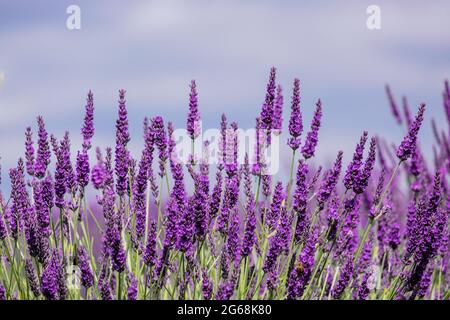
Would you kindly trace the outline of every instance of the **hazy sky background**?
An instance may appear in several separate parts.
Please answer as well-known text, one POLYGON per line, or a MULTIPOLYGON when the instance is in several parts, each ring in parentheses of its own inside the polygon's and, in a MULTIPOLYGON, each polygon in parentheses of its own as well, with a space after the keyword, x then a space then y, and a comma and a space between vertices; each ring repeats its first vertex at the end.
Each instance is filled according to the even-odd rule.
POLYGON ((403 133, 391 116, 384 90, 385 82, 391 85, 398 101, 405 93, 414 110, 421 101, 427 103, 426 125, 420 135, 426 151, 430 153, 432 141, 430 119, 434 116, 441 126, 445 125, 442 103, 443 80, 450 76, 450 1, 264 1, 259 0, 235 1, 12 1, 0 0, 0 151, 5 179, 7 171, 23 153, 24 128, 29 125, 35 126, 35 116, 42 114, 50 131, 61 137, 65 129, 70 129, 75 149, 79 146, 79 135, 87 91, 92 88, 95 98, 96 145, 113 145, 119 88, 126 88, 132 135, 132 148, 137 151, 141 145, 141 130, 143 117, 159 114, 173 121, 177 128, 185 125, 190 79, 197 79, 200 106, 205 128, 217 127, 222 111, 244 128, 252 127, 263 100, 270 66, 278 67, 278 82, 284 87, 287 119, 293 78, 301 78, 302 107, 308 128, 316 99, 320 97, 323 102, 324 113, 317 157, 322 160, 332 160, 339 149, 344 150, 346 159, 350 157, 359 135, 364 129, 398 143, 403 133), (381 30, 369 31, 366 26, 366 7, 372 3, 381 7, 381 30), (66 9, 71 3, 81 7, 81 30, 70 31, 66 27, 66 9))

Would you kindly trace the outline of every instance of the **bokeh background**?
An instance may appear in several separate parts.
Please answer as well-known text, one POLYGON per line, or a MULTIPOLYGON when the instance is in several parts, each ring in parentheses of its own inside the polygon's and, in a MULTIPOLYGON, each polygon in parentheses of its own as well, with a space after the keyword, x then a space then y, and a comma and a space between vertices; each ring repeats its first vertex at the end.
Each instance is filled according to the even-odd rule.
POLYGON ((305 125, 309 125, 317 97, 323 100, 324 113, 317 159, 330 162, 340 148, 349 159, 360 134, 364 129, 398 143, 404 132, 391 116, 383 85, 389 82, 399 103, 402 95, 406 95, 413 110, 421 101, 428 104, 425 126, 420 134, 425 153, 431 154, 432 137, 430 121, 433 116, 441 126, 445 124, 442 103, 443 80, 450 76, 450 0, 420 1, 348 1, 278 1, 272 0, 222 1, 175 1, 171 0, 151 1, 44 1, 0 0, 0 153, 5 179, 7 171, 23 153, 24 130, 27 125, 35 125, 35 116, 44 115, 49 131, 61 137, 65 129, 70 130, 75 150, 79 145, 79 136, 87 91, 92 88, 95 98, 96 135, 93 144, 102 146, 113 145, 118 93, 119 88, 126 88, 132 136, 131 148, 137 153, 141 146, 141 129, 144 116, 161 115, 173 121, 176 128, 185 126, 190 79, 196 79, 204 128, 217 128, 222 111, 244 128, 251 128, 263 101, 270 66, 278 67, 278 82, 283 86, 288 109, 293 78, 300 77, 305 125), (67 30, 66 25, 66 8, 73 4, 81 7, 81 30, 67 30), (368 30, 366 8, 373 3, 381 8, 381 30, 368 30))

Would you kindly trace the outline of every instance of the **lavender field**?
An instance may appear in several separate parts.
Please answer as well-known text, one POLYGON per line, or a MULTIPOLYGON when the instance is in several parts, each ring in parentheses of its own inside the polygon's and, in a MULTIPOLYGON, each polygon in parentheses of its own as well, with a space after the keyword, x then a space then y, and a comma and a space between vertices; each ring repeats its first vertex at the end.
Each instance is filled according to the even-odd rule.
MULTIPOLYGON (((333 299, 383 300, 450 299, 449 186, 450 127, 439 128, 427 114, 427 105, 410 105, 404 100, 401 104, 388 86, 386 104, 404 133, 403 140, 392 141, 365 131, 353 138, 354 154, 338 152, 331 164, 320 164, 315 158, 316 149, 320 147, 322 116, 328 111, 319 98, 314 106, 302 104, 302 87, 299 79, 283 87, 277 82, 277 69, 271 68, 261 112, 255 116, 254 147, 242 153, 245 144, 238 135, 239 125, 223 113, 220 121, 217 148, 212 148, 212 141, 204 140, 201 130, 201 91, 193 80, 185 105, 188 152, 187 162, 180 159, 172 121, 156 115, 143 119, 141 154, 132 154, 128 147, 130 139, 128 112, 134 107, 126 102, 126 90, 119 90, 115 130, 115 145, 103 148, 92 145, 96 124, 103 120, 96 118, 94 92, 88 93, 80 132, 56 136, 47 130, 44 114, 37 116, 37 122, 24 130, 23 154, 17 154, 17 164, 11 168, 2 168, 3 186, 7 178, 11 186, 0 192, 0 299, 43 300, 140 300, 179 299, 183 300, 276 299, 286 300, 333 299), (268 173, 268 150, 278 140, 289 149, 289 175, 268 173), (420 137, 421 129, 425 124, 432 126, 434 134, 433 153, 431 157, 424 152, 420 137), (71 138, 81 133, 83 143, 79 150, 71 150, 71 138), (303 116, 306 109, 314 109, 312 120, 303 116), (194 150, 200 144, 202 152, 194 150)), ((450 126, 450 86, 446 81, 442 87, 442 110, 450 126)))

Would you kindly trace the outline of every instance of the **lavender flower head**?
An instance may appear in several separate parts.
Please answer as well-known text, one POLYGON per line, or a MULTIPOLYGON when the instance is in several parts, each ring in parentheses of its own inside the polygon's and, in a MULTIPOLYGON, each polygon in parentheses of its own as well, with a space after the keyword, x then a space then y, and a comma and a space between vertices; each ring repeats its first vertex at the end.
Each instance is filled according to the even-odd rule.
POLYGON ((416 147, 417 136, 423 121, 425 109, 425 104, 421 104, 414 120, 409 129, 407 134, 404 138, 397 150, 396 154, 400 161, 404 161, 410 157, 413 153, 416 147))
POLYGON ((123 196, 127 190, 128 179, 127 181, 129 162, 129 156, 128 151, 126 147, 130 139, 128 128, 128 120, 125 96, 126 90, 119 90, 119 103, 118 118, 116 122, 116 133, 115 166, 115 170, 117 178, 116 186, 117 192, 119 196, 123 196))
POLYGON ((303 129, 302 116, 300 108, 300 80, 295 78, 294 82, 293 93, 292 97, 291 110, 291 114, 289 122, 289 132, 291 136, 288 141, 288 145, 294 150, 298 149, 300 145, 300 136, 302 133, 303 129))
POLYGON ((31 127, 27 127, 26 130, 25 135, 26 139, 25 144, 25 150, 26 170, 28 174, 28 175, 32 176, 34 175, 35 157, 34 159, 35 155, 34 156, 35 151, 33 146, 32 135, 31 127))
POLYGON ((268 135, 267 136, 267 143, 270 143, 270 131, 273 127, 274 109, 274 105, 276 86, 275 79, 276 81, 276 68, 272 67, 270 71, 269 81, 267 85, 267 89, 266 94, 265 101, 263 104, 260 116, 262 124, 262 129, 264 129, 268 135))
POLYGON ((353 189, 356 194, 361 194, 367 186, 375 163, 376 153, 376 139, 373 137, 370 144, 369 151, 366 161, 363 168, 360 171, 354 182, 353 189))
POLYGON ((78 264, 80 268, 81 274, 81 283, 85 288, 89 288, 93 286, 94 282, 94 277, 91 266, 89 260, 89 256, 86 250, 83 246, 79 246, 77 252, 78 264))
POLYGON ((362 163, 363 155, 365 144, 367 140, 368 132, 364 131, 361 137, 359 142, 356 147, 352 160, 349 164, 346 171, 343 181, 344 186, 348 189, 352 189, 359 174, 362 163))
POLYGON ((189 111, 187 121, 187 131, 192 140, 198 137, 200 133, 200 114, 198 108, 198 95, 196 87, 196 81, 192 79, 190 87, 191 88, 189 100, 189 111))
POLYGON ((278 135, 281 133, 283 118, 282 116, 283 112, 283 102, 284 104, 283 98, 283 94, 282 87, 278 84, 277 89, 276 97, 274 101, 274 109, 272 123, 273 121, 273 129, 277 131, 274 133, 278 135))
POLYGON ((88 151, 91 147, 91 141, 94 135, 94 122, 93 124, 94 116, 94 109, 93 94, 90 90, 88 93, 87 99, 87 103, 85 107, 86 110, 84 119, 84 123, 82 128, 81 131, 83 138, 83 149, 88 151))
POLYGON ((339 151, 337 158, 334 164, 332 169, 327 172, 318 193, 317 197, 318 203, 321 209, 332 193, 336 186, 338 181, 342 166, 342 162, 343 152, 339 151))
POLYGON ((311 128, 307 135, 305 144, 302 149, 302 153, 305 159, 313 157, 315 152, 316 147, 318 143, 318 135, 321 123, 322 109, 321 101, 320 98, 316 104, 316 108, 313 119, 311 124, 311 128))
POLYGON ((50 149, 48 139, 48 134, 46 130, 43 118, 40 115, 37 119, 38 125, 38 146, 37 155, 35 163, 34 173, 37 178, 43 178, 50 162, 50 149))

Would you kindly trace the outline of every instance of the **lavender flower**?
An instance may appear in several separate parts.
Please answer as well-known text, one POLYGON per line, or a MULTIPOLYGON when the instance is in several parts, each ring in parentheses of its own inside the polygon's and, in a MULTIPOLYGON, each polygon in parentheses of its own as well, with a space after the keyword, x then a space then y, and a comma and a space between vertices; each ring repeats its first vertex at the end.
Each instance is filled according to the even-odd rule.
POLYGON ((86 289, 92 287, 94 283, 94 277, 90 263, 88 254, 86 250, 83 246, 79 246, 77 250, 78 265, 79 265, 81 273, 81 283, 86 289))
POLYGON ((128 300, 137 300, 138 290, 138 282, 135 276, 132 272, 129 272, 128 275, 128 285, 127 294, 128 300))
POLYGON ((50 162, 50 150, 48 140, 48 134, 46 130, 43 118, 40 115, 37 119, 38 125, 38 146, 37 155, 35 163, 34 173, 37 178, 43 178, 50 162))
POLYGON ((308 197, 307 190, 307 180, 308 168, 307 164, 303 161, 299 159, 298 170, 297 168, 296 188, 293 197, 293 211, 297 218, 296 226, 295 231, 295 239, 297 242, 301 241, 308 222, 308 218, 306 214, 307 198, 308 197))
POLYGON ((81 131, 83 138, 83 150, 86 151, 90 149, 91 147, 91 141, 94 135, 94 122, 93 124, 94 116, 94 109, 93 94, 90 90, 88 93, 87 99, 87 103, 85 107, 86 110, 84 119, 84 123, 82 128, 81 131))
POLYGON ((209 216, 209 220, 211 221, 216 217, 220 207, 221 202, 222 188, 223 181, 222 174, 221 170, 218 170, 216 174, 216 182, 214 187, 212 191, 210 205, 209 216))
POLYGON ((326 173, 325 177, 322 182, 317 198, 319 207, 322 208, 332 193, 336 186, 338 181, 342 166, 342 162, 343 152, 339 151, 337 158, 334 164, 332 169, 331 169, 326 173))
POLYGON ((416 142, 418 133, 422 124, 424 115, 425 108, 425 104, 421 104, 414 120, 410 127, 407 134, 404 138, 397 150, 396 154, 400 161, 404 161, 409 158, 414 151, 416 147, 416 142))
POLYGON ((370 177, 375 163, 376 151, 376 139, 372 137, 369 149, 369 153, 365 162, 364 166, 355 178, 353 184, 353 189, 356 194, 362 193, 367 186, 370 177))
POLYGON ((366 130, 361 137, 359 142, 356 147, 352 160, 349 164, 346 171, 343 181, 344 186, 349 190, 352 189, 359 174, 362 163, 364 149, 368 134, 366 130))
POLYGON ((154 136, 154 142, 158 149, 159 155, 160 165, 160 169, 159 173, 160 177, 163 177, 165 173, 165 166, 168 155, 167 154, 167 139, 165 130, 164 126, 164 122, 162 117, 157 116, 152 119, 152 127, 151 129, 154 136))
POLYGON ((3 284, 1 282, 0 284, 0 301, 6 300, 6 290, 3 284))
POLYGON ((213 292, 213 283, 209 280, 208 275, 206 270, 204 270, 202 274, 202 290, 203 298, 206 300, 211 300, 213 292))
POLYGON ((145 251, 143 258, 143 260, 146 265, 150 267, 155 266, 157 259, 156 244, 157 246, 157 235, 156 224, 152 221, 149 228, 148 236, 145 251))
POLYGON ((12 216, 10 222, 10 227, 13 238, 17 239, 19 231, 21 230, 23 222, 23 217, 25 217, 28 211, 29 207, 29 200, 25 182, 24 173, 24 168, 22 159, 19 159, 17 168, 15 168, 10 170, 11 188, 11 197, 12 201, 11 212, 12 216))
POLYGON ((97 164, 94 165, 91 171, 91 180, 94 187, 96 190, 103 188, 106 180, 107 172, 100 148, 96 148, 97 158, 97 164))
POLYGON ((32 262, 30 259, 27 259, 25 265, 26 278, 27 278, 28 285, 30 289, 35 297, 39 297, 40 295, 40 289, 38 280, 36 272, 32 262))
POLYGON ((274 109, 272 123, 273 121, 273 129, 278 130, 277 134, 281 133, 283 118, 282 119, 283 107, 283 95, 282 88, 279 84, 277 87, 276 97, 274 101, 274 109))
POLYGON ((35 175, 34 174, 35 158, 34 159, 35 155, 34 156, 35 151, 33 146, 32 135, 31 127, 27 127, 26 130, 25 135, 26 139, 25 144, 25 149, 26 169, 27 173, 31 176, 35 175))
POLYGON ((276 185, 274 189, 274 193, 272 198, 272 202, 270 208, 267 212, 265 219, 266 224, 269 229, 274 229, 277 225, 280 215, 282 205, 284 200, 285 200, 285 196, 282 183, 280 180, 276 185))
POLYGON ((300 80, 295 78, 294 82, 293 93, 292 97, 291 110, 291 115, 289 123, 289 132, 291 137, 288 141, 288 145, 294 150, 298 149, 300 145, 300 138, 299 138, 303 131, 302 116, 300 108, 300 80))
POLYGON ((41 291, 45 298, 49 300, 56 300, 58 297, 58 272, 59 264, 57 255, 53 252, 51 259, 45 268, 41 276, 41 291))
POLYGON ((305 144, 304 145, 302 149, 302 153, 305 159, 306 159, 310 158, 314 156, 315 151, 318 141, 318 133, 321 125, 322 109, 321 101, 320 98, 316 104, 316 108, 313 119, 311 124, 311 128, 307 135, 305 144))
POLYGON ((129 154, 127 149, 127 145, 130 139, 128 128, 128 120, 125 96, 126 90, 119 90, 119 101, 118 118, 116 122, 116 138, 115 161, 115 170, 117 178, 116 185, 116 189, 119 196, 122 197, 127 190, 129 161, 129 154))
POLYGON ((314 267, 315 251, 315 247, 317 239, 317 231, 313 229, 308 238, 307 242, 300 255, 296 264, 289 274, 288 282, 287 287, 287 298, 291 300, 302 296, 305 288, 311 276, 313 265, 314 267))
POLYGON ((89 160, 88 156, 87 151, 81 151, 83 152, 78 152, 77 156, 76 169, 76 176, 80 192, 83 197, 84 193, 84 188, 88 185, 89 181, 89 174, 90 170, 89 165, 89 160))
POLYGON ((189 110, 187 121, 187 131, 192 140, 198 137, 200 133, 200 114, 198 108, 198 94, 196 88, 196 81, 192 79, 190 87, 191 89, 190 93, 189 110))
POLYGON ((266 131, 267 135, 267 143, 271 144, 270 143, 270 131, 273 127, 274 109, 274 105, 276 86, 275 79, 276 81, 276 68, 272 67, 270 71, 269 81, 267 85, 267 89, 266 94, 265 101, 263 104, 260 116, 262 125, 261 128, 266 131))

